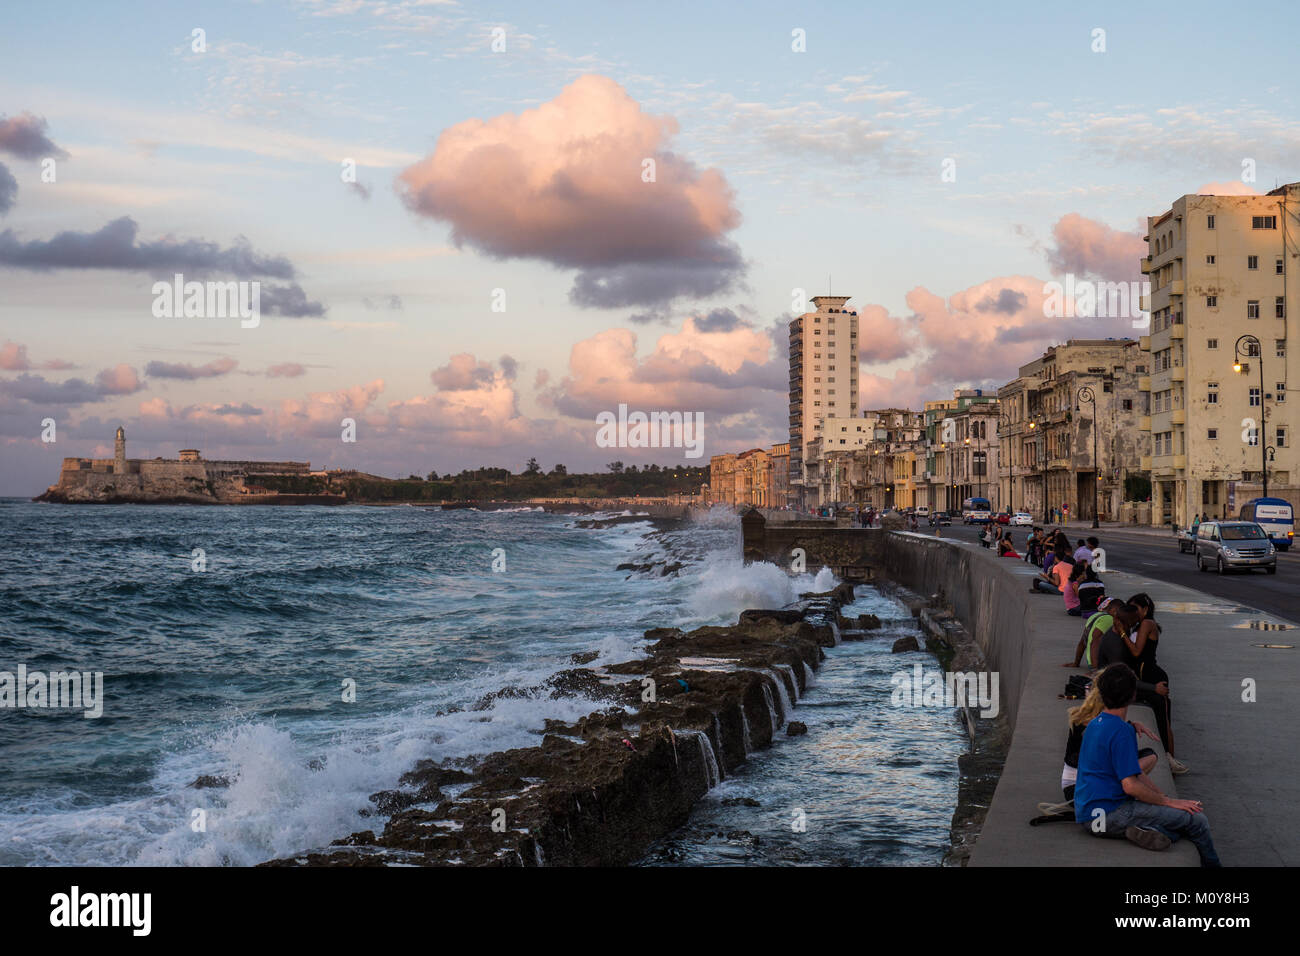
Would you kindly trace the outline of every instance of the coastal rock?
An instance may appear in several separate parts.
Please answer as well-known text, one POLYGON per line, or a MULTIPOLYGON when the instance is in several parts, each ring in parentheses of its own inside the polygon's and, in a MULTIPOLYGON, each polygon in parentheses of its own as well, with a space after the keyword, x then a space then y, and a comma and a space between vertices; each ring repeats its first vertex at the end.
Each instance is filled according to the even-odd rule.
POLYGON ((919 644, 918 639, 914 636, 907 636, 897 639, 894 643, 891 650, 892 653, 898 653, 919 650, 919 644))
POLYGON ((792 737, 806 734, 808 729, 806 725, 802 722, 796 721, 791 721, 787 728, 787 735, 792 737))
POLYGON ((194 789, 215 788, 224 788, 230 786, 230 781, 227 777, 219 775, 199 775, 190 785, 194 789))

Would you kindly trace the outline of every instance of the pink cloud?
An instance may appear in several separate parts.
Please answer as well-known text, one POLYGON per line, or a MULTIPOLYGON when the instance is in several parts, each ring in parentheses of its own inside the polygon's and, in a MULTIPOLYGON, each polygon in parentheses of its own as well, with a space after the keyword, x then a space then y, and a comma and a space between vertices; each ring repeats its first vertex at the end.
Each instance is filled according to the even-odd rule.
POLYGON ((131 367, 123 363, 112 368, 101 371, 97 376, 95 382, 103 394, 122 395, 134 393, 142 388, 137 372, 131 367))
POLYGON ((1196 190, 1197 195, 1262 195, 1259 189, 1238 180, 1223 182, 1213 182, 1203 185, 1196 190))
POLYGON ((701 296, 721 291, 737 281, 744 268, 739 252, 725 236, 741 221, 728 183, 717 169, 700 170, 669 147, 678 126, 672 118, 648 115, 615 80, 591 74, 578 78, 547 103, 521 113, 465 121, 443 130, 432 154, 403 171, 397 179, 404 202, 416 213, 450 223, 456 246, 467 244, 497 258, 530 258, 581 271, 569 296, 580 305, 599 307, 663 304, 678 296, 701 296), (655 163, 653 182, 642 177, 646 159, 655 163))
POLYGON ((1146 255, 1147 246, 1140 232, 1122 232, 1076 213, 1070 213, 1060 218, 1053 228, 1054 247, 1047 249, 1048 263, 1055 274, 1071 273, 1111 281, 1136 281, 1140 279, 1139 260, 1146 255))
POLYGON ((306 370, 305 366, 292 362, 286 362, 274 365, 268 368, 266 374, 269 377, 281 377, 292 378, 299 377, 305 374, 306 370))
POLYGON ((37 368, 48 370, 68 370, 76 367, 74 363, 56 359, 44 361, 35 366, 30 362, 27 352, 27 346, 9 341, 0 347, 0 370, 19 371, 25 371, 37 368))

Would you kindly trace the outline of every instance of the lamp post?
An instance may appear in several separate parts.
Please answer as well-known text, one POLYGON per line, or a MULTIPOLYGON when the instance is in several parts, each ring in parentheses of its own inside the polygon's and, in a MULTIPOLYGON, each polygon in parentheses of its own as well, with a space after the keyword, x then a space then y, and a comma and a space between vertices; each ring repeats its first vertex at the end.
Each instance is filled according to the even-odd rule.
POLYGON ((1235 361, 1233 367, 1234 372, 1242 373, 1244 365, 1241 357, 1254 357, 1258 360, 1259 372, 1260 415, 1261 419, 1257 439, 1261 449, 1261 469, 1263 497, 1268 497, 1268 446, 1266 446, 1266 404, 1264 396, 1264 378, 1262 356, 1263 351, 1261 342, 1255 335, 1247 333, 1239 337, 1234 348, 1235 361), (1249 348, 1252 343, 1255 348, 1255 355, 1251 355, 1249 348), (1247 344, 1247 351, 1243 354, 1242 349, 1243 342, 1247 344))
POLYGON ((1046 450, 1046 435, 1039 427, 1040 421, 1036 419, 1030 421, 1028 427, 1037 432, 1042 437, 1035 443, 1036 455, 1038 459, 1043 499, 1042 505, 1044 526, 1051 524, 1051 518, 1049 510, 1047 487, 1046 450))
POLYGON ((1100 480, 1100 470, 1098 454, 1098 423, 1095 393, 1091 386, 1085 385, 1078 390, 1076 408, 1081 410, 1081 403, 1088 402, 1092 408, 1093 452, 1094 475, 1093 490, 1093 505, 1094 515, 1091 528, 1099 529, 1098 488, 1100 480))

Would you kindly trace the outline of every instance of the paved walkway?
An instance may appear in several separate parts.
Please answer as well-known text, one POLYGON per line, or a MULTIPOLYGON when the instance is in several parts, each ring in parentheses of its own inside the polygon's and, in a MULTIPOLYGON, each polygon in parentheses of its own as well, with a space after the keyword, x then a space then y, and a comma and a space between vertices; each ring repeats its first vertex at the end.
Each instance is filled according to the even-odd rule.
MULTIPOLYGON (((1227 866, 1300 865, 1300 827, 1295 824, 1295 807, 1300 804, 1300 774, 1293 741, 1300 716, 1300 628, 1268 615, 1185 588, 1125 572, 1106 572, 1107 592, 1122 597, 1143 591, 1152 596, 1163 631, 1158 658, 1171 677, 1177 752, 1192 772, 1173 781, 1162 759, 1154 779, 1165 792, 1203 801, 1221 859, 1227 866), (1242 701, 1252 687, 1255 702, 1242 701)), ((971 865, 1095 865, 1100 866, 1197 865, 1195 850, 1184 840, 1165 853, 1146 852, 1121 840, 1102 842, 1067 823, 1028 827, 1039 801, 1060 799, 1060 776, 1065 738, 1065 711, 1074 703, 1057 699, 1071 670, 1059 665, 1071 659, 1083 622, 1065 614, 1060 597, 1030 594, 1027 622, 1034 635, 1031 661, 1011 750, 971 865)), ((995 562, 1027 590, 1033 571, 1022 562, 1000 559, 971 543, 951 540, 952 546, 981 552, 980 559, 995 562)))

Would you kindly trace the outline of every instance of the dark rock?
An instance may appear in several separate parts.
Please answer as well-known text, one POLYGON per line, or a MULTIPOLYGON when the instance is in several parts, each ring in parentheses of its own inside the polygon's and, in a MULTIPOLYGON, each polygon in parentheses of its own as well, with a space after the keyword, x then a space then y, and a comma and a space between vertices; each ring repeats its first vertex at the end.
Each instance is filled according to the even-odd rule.
POLYGON ((195 789, 212 788, 224 788, 230 786, 230 781, 227 777, 219 775, 201 775, 189 785, 195 789))
POLYGON ((590 663, 599 656, 599 652, 594 651, 582 652, 571 655, 571 661, 576 664, 583 665, 590 663))
POLYGON ((787 735, 792 737, 806 734, 808 729, 805 723, 797 721, 791 721, 787 728, 787 735))
POLYGON ((892 653, 896 653, 919 650, 919 642, 915 636, 907 636, 896 640, 892 647, 892 653))
POLYGON ((731 807, 740 806, 757 808, 761 806, 760 802, 753 798, 749 797, 736 797, 723 799, 721 802, 723 806, 731 807))
POLYGON ((858 629, 869 630, 877 629, 881 627, 881 621, 879 617, 873 614, 859 614, 857 621, 858 629))
POLYGON ((746 624, 764 620, 774 620, 784 624, 794 624, 803 619, 804 609, 755 609, 742 611, 739 617, 739 624, 746 624))

